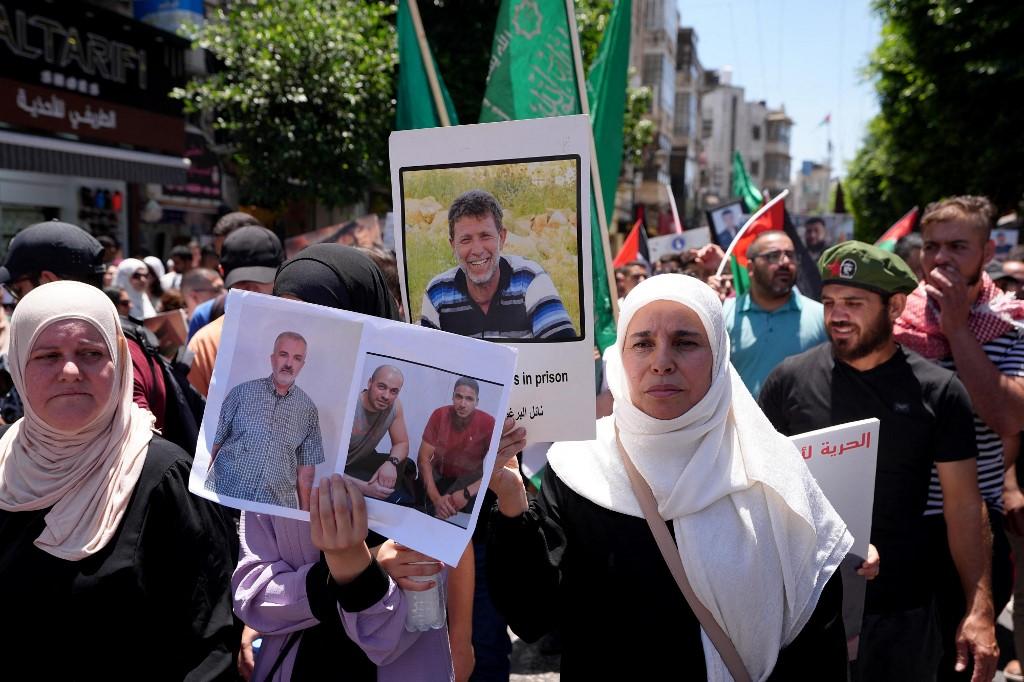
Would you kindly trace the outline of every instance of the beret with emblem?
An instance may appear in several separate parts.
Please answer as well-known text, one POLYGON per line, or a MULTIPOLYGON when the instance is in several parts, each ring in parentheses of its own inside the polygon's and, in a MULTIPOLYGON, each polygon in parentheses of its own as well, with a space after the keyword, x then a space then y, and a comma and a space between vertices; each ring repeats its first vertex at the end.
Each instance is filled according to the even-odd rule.
POLYGON ((852 240, 835 245, 823 252, 818 262, 823 284, 838 284, 862 288, 882 294, 909 293, 919 285, 915 275, 908 265, 897 255, 866 243, 852 240))

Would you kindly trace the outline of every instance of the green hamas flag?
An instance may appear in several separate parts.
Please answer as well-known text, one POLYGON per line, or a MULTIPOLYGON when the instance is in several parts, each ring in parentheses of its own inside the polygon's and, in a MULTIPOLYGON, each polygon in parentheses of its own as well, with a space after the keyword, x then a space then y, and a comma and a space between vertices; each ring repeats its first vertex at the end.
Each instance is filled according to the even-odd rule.
MULTIPOLYGON (((623 131, 628 71, 632 0, 619 0, 614 6, 597 55, 590 69, 587 86, 596 151, 606 217, 610 219, 614 212, 615 198, 623 153, 623 131)), ((593 281, 595 314, 595 335, 597 344, 602 352, 616 341, 616 326, 612 310, 611 297, 616 293, 609 290, 603 245, 596 213, 592 210, 593 281)))
POLYGON ((561 0, 503 0, 499 12, 494 37, 486 87, 480 118, 481 123, 577 114, 581 112, 577 91, 574 65, 565 2, 561 0))
MULTIPOLYGON (((399 74, 397 92, 396 130, 403 130, 438 127, 442 124, 430 86, 420 47, 418 43, 411 13, 407 0, 399 0, 397 22, 399 65, 399 74)), ((458 125, 457 116, 448 92, 434 62, 434 70, 451 125, 458 125)))
POLYGON ((732 181, 733 187, 733 194, 741 199, 747 212, 752 213, 758 209, 763 203, 763 196, 752 180, 749 176, 744 165, 742 157, 739 151, 734 152, 732 181))

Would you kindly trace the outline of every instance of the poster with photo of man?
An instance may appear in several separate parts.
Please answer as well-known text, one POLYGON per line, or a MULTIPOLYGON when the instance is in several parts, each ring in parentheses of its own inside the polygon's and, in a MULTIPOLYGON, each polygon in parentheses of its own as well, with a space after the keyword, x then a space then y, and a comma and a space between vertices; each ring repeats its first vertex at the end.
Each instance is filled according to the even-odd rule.
POLYGON ((707 211, 707 218, 716 243, 724 249, 733 241, 748 218, 741 201, 737 200, 716 207, 707 211))
POLYGON ((391 135, 390 148, 396 223, 395 237, 405 306, 411 322, 429 328, 515 346, 520 353, 510 406, 513 417, 527 420, 531 442, 592 438, 594 434, 593 337, 590 235, 589 124, 585 117, 569 117, 396 132, 391 135))
POLYGON ((493 470, 516 363, 516 349, 419 326, 236 289, 228 295, 223 331, 189 482, 190 492, 232 508, 302 520, 309 518, 311 492, 319 481, 338 473, 356 485, 365 497, 369 529, 454 566, 467 546, 482 508, 482 492, 493 470))

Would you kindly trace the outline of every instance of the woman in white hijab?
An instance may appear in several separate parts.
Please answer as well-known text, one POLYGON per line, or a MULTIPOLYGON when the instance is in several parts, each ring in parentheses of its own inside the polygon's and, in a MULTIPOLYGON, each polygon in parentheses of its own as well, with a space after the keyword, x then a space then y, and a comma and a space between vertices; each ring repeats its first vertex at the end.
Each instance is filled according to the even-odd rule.
POLYGON ((130 316, 140 320, 155 316, 157 313, 148 293, 148 287, 150 275, 149 267, 143 261, 132 258, 121 260, 118 266, 114 285, 124 290, 128 295, 131 302, 130 316))
POLYGON ((841 615, 841 581, 833 578, 853 539, 810 475, 795 447, 773 429, 731 366, 720 301, 710 288, 692 277, 670 274, 647 279, 627 295, 620 313, 617 341, 608 356, 608 381, 615 400, 613 415, 598 421, 596 441, 554 444, 539 498, 529 504, 518 473, 500 469, 490 483, 499 500, 492 518, 488 551, 490 590, 514 631, 528 641, 560 627, 563 679, 733 679, 676 584, 635 496, 621 454, 624 450, 653 492, 659 517, 669 528, 693 592, 734 645, 752 680, 846 680, 846 647, 841 615))
POLYGON ((0 429, 0 581, 5 587, 0 639, 3 643, 5 672, 13 679, 30 676, 16 673, 23 665, 54 679, 211 679, 231 672, 234 637, 230 596, 230 577, 237 549, 232 528, 217 507, 188 493, 187 485, 191 462, 183 450, 153 434, 154 416, 132 402, 133 373, 130 355, 114 305, 100 289, 75 281, 60 281, 38 286, 21 299, 12 317, 9 364, 13 382, 24 401, 24 418, 0 429))

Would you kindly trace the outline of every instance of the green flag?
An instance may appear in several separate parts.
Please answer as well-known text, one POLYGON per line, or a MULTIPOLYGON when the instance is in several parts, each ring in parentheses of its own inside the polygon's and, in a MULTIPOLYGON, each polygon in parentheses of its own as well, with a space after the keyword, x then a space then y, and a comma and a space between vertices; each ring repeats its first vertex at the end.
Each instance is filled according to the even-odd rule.
MULTIPOLYGON (((404 130, 437 127, 441 126, 441 119, 435 105, 420 47, 418 43, 411 12, 407 0, 399 0, 397 21, 399 68, 397 100, 396 130, 404 130)), ((458 125, 457 116, 448 92, 434 62, 434 69, 451 125, 458 125)))
POLYGON ((747 212, 752 213, 758 209, 763 203, 763 196, 748 174, 739 151, 735 151, 733 159, 733 173, 732 178, 733 194, 741 199, 747 212))
POLYGON ((578 96, 565 0, 502 0, 495 31, 485 93, 479 122, 491 122, 577 114, 581 112, 578 96))
MULTIPOLYGON (((599 172, 606 216, 610 219, 614 212, 615 198, 623 153, 623 130, 628 72, 632 0, 618 0, 614 6, 597 55, 591 66, 587 85, 599 172)), ((593 283, 595 312, 595 335, 597 343, 602 352, 616 341, 616 326, 612 311, 611 296, 616 295, 609 288, 603 245, 596 213, 592 210, 593 283)))
MULTIPOLYGON (((486 122, 578 114, 581 110, 564 0, 503 0, 495 32, 486 90, 479 121, 486 122)), ((605 257, 595 201, 602 201, 608 218, 612 215, 623 150, 623 127, 630 33, 631 0, 620 0, 614 7, 587 84, 603 197, 597 197, 592 191, 591 216, 592 275, 596 343, 602 351, 615 341, 616 332, 611 299, 616 293, 609 290, 605 257)))

